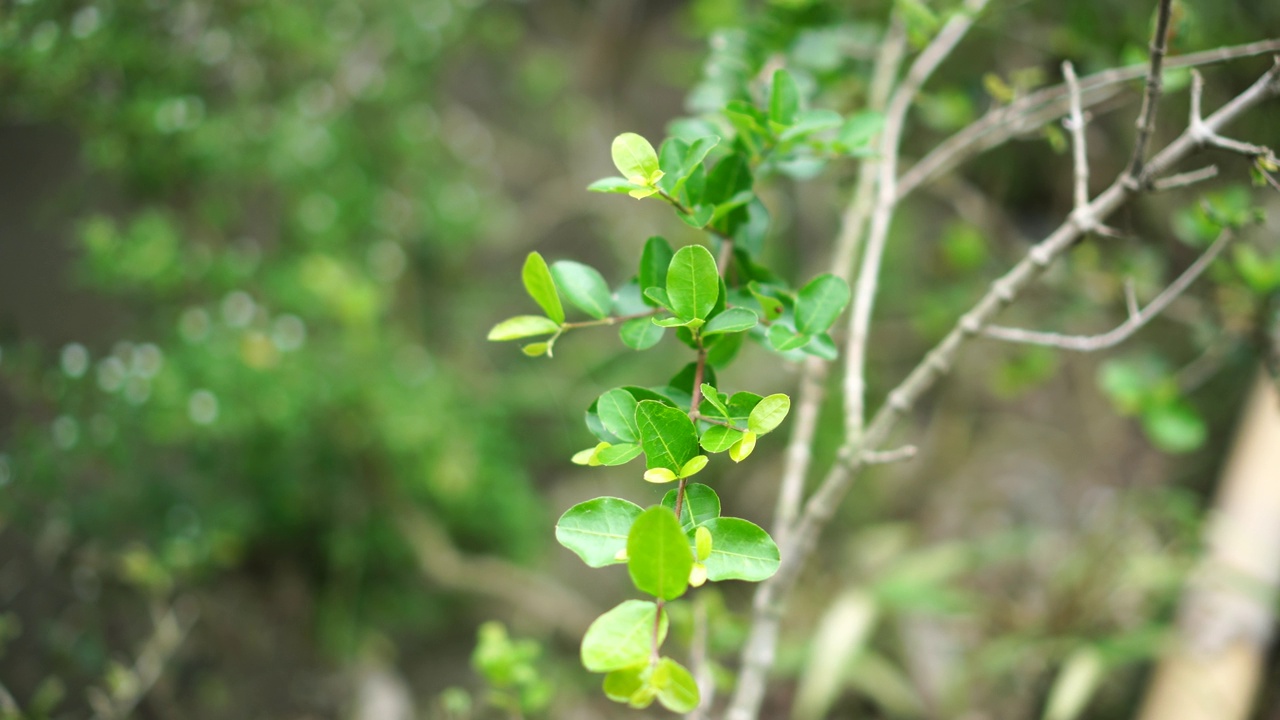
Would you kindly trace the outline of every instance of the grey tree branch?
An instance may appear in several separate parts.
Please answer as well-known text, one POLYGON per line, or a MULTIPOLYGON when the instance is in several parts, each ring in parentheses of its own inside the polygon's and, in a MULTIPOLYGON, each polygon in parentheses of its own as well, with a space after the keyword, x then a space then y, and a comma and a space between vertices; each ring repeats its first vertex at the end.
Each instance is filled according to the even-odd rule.
MULTIPOLYGON (((859 242, 867 213, 858 201, 876 191, 876 199, 870 212, 872 227, 859 272, 858 288, 864 288, 854 306, 855 316, 861 303, 864 322, 855 322, 852 334, 858 337, 858 329, 869 319, 883 248, 896 194, 893 185, 897 172, 896 159, 906 113, 920 88, 972 25, 972 15, 980 11, 989 0, 966 0, 964 11, 955 15, 914 61, 903 80, 887 99, 886 121, 880 140, 881 153, 873 166, 867 167, 845 218, 837 248, 837 271, 847 268, 859 242)), ((773 664, 781 608, 773 601, 767 583, 759 588, 753 602, 752 632, 743 650, 739 680, 725 716, 729 720, 753 720, 758 717, 769 670, 773 664)), ((814 428, 807 426, 792 439, 786 476, 779 499, 780 528, 785 528, 780 546, 785 557, 791 553, 792 517, 801 500, 814 428), (807 446, 802 450, 797 447, 801 441, 807 446)), ((887 94, 901 56, 902 28, 895 22, 890 45, 877 63, 877 87, 887 94)), ((850 386, 846 383, 846 433, 862 431, 862 385, 856 388, 856 401, 849 406, 850 386)), ((812 380, 808 396, 801 399, 800 405, 816 416, 820 403, 821 377, 812 380)), ((864 367, 866 330, 863 326, 859 340, 849 340, 858 344, 856 367, 864 367)), ((856 377, 861 383, 864 376, 860 370, 856 377)))
POLYGON ((872 213, 864 251, 855 285, 846 352, 845 399, 845 433, 853 442, 862 435, 865 419, 865 369, 870 320, 874 307, 882 259, 898 197, 896 182, 898 155, 907 112, 923 84, 957 45, 972 25, 973 17, 985 7, 987 0, 966 0, 963 12, 954 15, 912 64, 906 76, 890 98, 880 143, 876 185, 876 200, 872 213))
MULTIPOLYGON (((758 588, 753 600, 753 621, 744 652, 738 693, 727 717, 731 720, 755 720, 767 673, 772 664, 782 609, 816 543, 819 534, 832 517, 864 465, 863 452, 880 448, 896 425, 912 409, 919 398, 950 370, 951 364, 962 345, 977 334, 1001 310, 1011 304, 1036 277, 1087 231, 1071 218, 1032 249, 1025 258, 995 282, 984 295, 888 396, 858 442, 848 442, 840 449, 836 463, 807 503, 796 525, 777 573, 758 588), (754 703, 740 705, 736 701, 748 682, 755 687, 745 695, 756 697, 754 703)), ((1204 121, 1215 132, 1263 101, 1280 94, 1280 64, 1267 72, 1255 83, 1204 121)), ((1168 171, 1203 144, 1187 130, 1145 165, 1140 182, 1168 171)), ((1120 177, 1087 206, 1094 217, 1106 218, 1138 192, 1120 177)))
POLYGON ((1088 205, 1088 191, 1089 171, 1085 131, 1085 122, 1079 85, 1072 63, 1065 60, 1062 66, 1065 80, 1069 91, 1070 113, 1064 124, 1072 135, 1074 180, 1074 209, 1078 211, 1088 205))
POLYGON ((983 336, 1009 342, 1042 346, 1078 352, 1094 352, 1113 347, 1125 341, 1143 327, 1185 292, 1192 283, 1202 275, 1233 239, 1233 233, 1224 230, 1210 247, 1172 283, 1153 299, 1145 308, 1137 309, 1132 301, 1128 302, 1129 315, 1125 322, 1108 332, 1090 336, 1072 335, 1035 331, 992 325, 984 328, 983 336))
MULTIPOLYGON (((825 398, 825 386, 829 366, 828 362, 811 355, 806 360, 802 369, 792 432, 787 445, 775 514, 774 537, 779 547, 786 547, 788 533, 798 514, 803 498, 804 485, 812 459, 812 449, 820 409, 825 398)), ((875 186, 876 164, 875 159, 867 159, 861 163, 852 197, 842 216, 831 265, 833 273, 847 281, 851 275, 853 261, 871 209, 875 186)), ((900 67, 906 46, 906 34, 900 18, 895 15, 882 41, 873 69, 867 108, 877 111, 883 110, 900 67)))
POLYGON ((108 691, 94 688, 88 692, 88 701, 94 711, 93 720, 119 720, 131 716, 134 710, 161 677, 164 669, 184 640, 196 619, 195 607, 180 599, 175 605, 160 612, 153 610, 155 628, 151 635, 144 643, 133 665, 127 671, 124 677, 108 691))
MULTIPOLYGON (((1001 145, 1014 136, 1034 130, 1062 116, 1068 109, 1068 91, 1065 84, 1041 89, 1007 105, 992 109, 981 118, 940 143, 900 177, 898 183, 899 200, 908 195, 921 185, 949 171, 971 157, 1001 145)), ((1113 96, 1119 90, 1114 86, 1141 78, 1149 70, 1146 63, 1108 70, 1087 76, 1080 81, 1083 108, 1091 107, 1113 96)), ((1201 66, 1280 51, 1280 39, 1272 39, 1243 45, 1220 48, 1169 59, 1163 65, 1167 69, 1201 66)))

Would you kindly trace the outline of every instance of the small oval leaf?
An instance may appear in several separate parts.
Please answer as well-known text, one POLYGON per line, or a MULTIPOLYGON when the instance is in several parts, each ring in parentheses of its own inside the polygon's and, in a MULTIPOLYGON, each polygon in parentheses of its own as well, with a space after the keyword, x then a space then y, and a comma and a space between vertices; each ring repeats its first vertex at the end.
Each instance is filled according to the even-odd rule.
POLYGON ((565 318, 564 311, 557 292, 556 286, 546 262, 538 252, 532 252, 527 256, 522 272, 522 281, 527 292, 534 301, 541 307, 548 318, 558 324, 564 323, 565 318))
POLYGON ((577 554, 589 567, 601 567, 615 563, 617 553, 626 548, 627 535, 634 521, 644 511, 638 505, 619 498, 600 497, 574 505, 561 516, 556 525, 555 533, 558 543, 577 554))
POLYGON ((489 331, 487 339, 491 341, 506 341, 556 333, 559 329, 559 325, 548 317, 525 315, 510 318, 497 324, 489 331))
POLYGON ((558 288, 562 291, 569 302, 595 319, 602 319, 608 316, 612 307, 612 297, 607 283, 601 274, 590 266, 572 261, 558 261, 551 266, 551 273, 558 288))
POLYGON ((671 511, 661 506, 655 506, 643 512, 633 523, 627 539, 628 570, 636 589, 664 600, 672 600, 684 594, 687 589, 689 576, 693 563, 693 556, 687 539, 679 522, 671 511))

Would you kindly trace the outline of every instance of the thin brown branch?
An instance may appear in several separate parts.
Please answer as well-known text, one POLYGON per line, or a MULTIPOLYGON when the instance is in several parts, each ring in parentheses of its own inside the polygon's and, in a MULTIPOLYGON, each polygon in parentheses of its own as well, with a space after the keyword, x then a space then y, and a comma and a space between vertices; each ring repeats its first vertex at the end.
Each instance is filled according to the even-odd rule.
POLYGON ((1172 0, 1159 0, 1156 26, 1149 46, 1150 54, 1150 66, 1148 71, 1142 105, 1136 125, 1137 134, 1127 174, 1130 181, 1136 182, 1142 177, 1147 147, 1154 132, 1157 110, 1163 87, 1163 63, 1167 48, 1169 23, 1171 15, 1172 0))
POLYGON ((1201 256, 1144 308, 1134 309, 1130 304, 1130 311, 1126 321, 1107 333, 1087 336, 1035 331, 992 325, 985 327, 982 334, 987 337, 1013 343, 1028 344, 1078 352, 1094 352, 1113 347, 1125 341, 1162 312, 1188 289, 1191 284, 1202 275, 1233 239, 1233 233, 1224 230, 1213 244, 1201 256))
MULTIPOLYGON (((898 183, 899 201, 920 186, 951 170, 966 160, 1003 144, 1015 136, 1032 131, 1064 115, 1069 109, 1068 91, 1065 83, 1039 90, 1007 105, 994 108, 979 119, 942 142, 902 175, 898 183)), ((1215 49, 1168 59, 1163 65, 1167 69, 1203 66, 1280 51, 1280 39, 1272 39, 1248 44, 1215 49)), ((1117 91, 1116 86, 1143 77, 1150 67, 1145 63, 1127 67, 1105 70, 1080 79, 1083 107, 1087 109, 1113 96, 1117 91)))

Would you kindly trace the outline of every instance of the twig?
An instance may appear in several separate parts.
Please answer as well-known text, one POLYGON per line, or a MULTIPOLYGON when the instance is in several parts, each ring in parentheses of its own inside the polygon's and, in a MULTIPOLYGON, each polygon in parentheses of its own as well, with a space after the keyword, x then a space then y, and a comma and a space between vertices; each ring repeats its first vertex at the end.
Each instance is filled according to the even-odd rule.
POLYGON ((1131 182, 1137 182, 1142 175, 1147 146, 1154 131, 1158 104, 1163 88, 1163 73, 1162 68, 1168 40, 1168 29, 1171 13, 1172 0, 1160 0, 1158 6, 1156 28, 1149 46, 1150 52, 1150 68, 1147 74, 1146 85, 1139 117, 1136 123, 1137 134, 1127 176, 1131 182))
POLYGON ((88 694, 88 701, 94 711, 93 720, 118 720, 128 717, 160 678, 165 667, 182 643, 196 619, 195 606, 188 606, 181 598, 175 605, 155 615, 155 625, 153 633, 144 643, 132 667, 127 670, 128 679, 116 685, 109 692, 93 687, 88 694), (179 605, 189 608, 186 612, 179 605))
POLYGON ((1079 211, 1088 205, 1088 189, 1089 171, 1085 131, 1085 120, 1083 115, 1080 88, 1072 63, 1064 60, 1062 67, 1069 93, 1070 113, 1064 124, 1072 136, 1074 181, 1074 210, 1079 211))
POLYGON ((1224 230, 1210 247, 1170 285, 1166 288, 1144 308, 1137 310, 1130 300, 1127 320, 1109 332, 1090 336, 1071 335, 1035 331, 992 325, 985 328, 982 333, 988 337, 1009 342, 1049 347, 1078 352, 1094 352, 1113 347, 1126 340, 1158 315, 1183 293, 1212 263, 1235 236, 1230 231, 1224 230))
MULTIPOLYGON (((785 453, 784 467, 781 476, 773 530, 774 541, 785 551, 791 526, 798 515, 803 498, 804 485, 812 459, 813 440, 817 429, 819 412, 824 400, 829 363, 815 356, 809 356, 802 368, 792 430, 785 453)), ((875 187, 876 161, 872 158, 861 162, 851 200, 843 213, 830 267, 834 274, 847 281, 852 273, 852 264, 871 210, 875 187)), ((906 46, 906 35, 901 18, 895 14, 882 40, 872 73, 872 80, 868 97, 868 108, 874 111, 883 110, 900 67, 906 46)))
POLYGON ((1203 78, 1199 72, 1192 71, 1192 84, 1190 104, 1190 131, 1202 145, 1210 146, 1250 157, 1256 159, 1262 159, 1272 164, 1280 164, 1280 162, 1273 150, 1265 146, 1248 143, 1225 137, 1206 125, 1201 115, 1201 107, 1204 83, 1203 78))
POLYGON ((417 558, 420 569, 427 578, 449 589, 497 599, 531 615, 575 641, 580 639, 591 620, 600 614, 598 608, 581 596, 543 575, 495 557, 464 554, 455 547, 443 530, 421 511, 403 504, 395 510, 395 519, 402 535, 417 558))
POLYGON ((708 655, 708 615, 706 605, 706 594, 698 593, 693 596, 692 608, 693 616, 693 631, 690 646, 690 658, 696 683, 699 689, 700 699, 698 708, 687 716, 687 720, 707 720, 708 710, 714 704, 715 684, 711 665, 708 655))
POLYGON ((1174 175, 1156 180, 1152 184, 1152 189, 1156 191, 1166 191, 1185 187, 1214 178, 1220 173, 1217 165, 1210 165, 1203 168, 1174 175))
MULTIPOLYGON (((775 575, 760 585, 753 599, 753 620, 744 651, 740 685, 749 681, 762 686, 772 663, 783 605, 794 587, 823 527, 830 521, 863 465, 862 452, 880 447, 897 423, 948 370, 959 349, 999 312, 1019 296, 1034 279, 1083 235, 1083 229, 1070 219, 1029 251, 1026 257, 993 284, 985 295, 895 388, 871 420, 860 442, 842 445, 835 463, 807 504, 792 533, 789 546, 775 575)), ((1280 94, 1280 67, 1273 67, 1251 86, 1204 121, 1210 129, 1217 130, 1265 100, 1280 94)), ((1147 164, 1145 173, 1152 177, 1166 171, 1192 153, 1199 143, 1186 131, 1147 164)), ((1095 198, 1089 206, 1095 217, 1107 217, 1136 193, 1121 177, 1095 198)), ((731 720, 755 720, 759 703, 727 716, 731 720)))
POLYGON ((862 453, 861 462, 865 465, 887 464, 904 461, 914 458, 918 453, 918 448, 913 445, 905 445, 892 450, 882 451, 866 451, 862 453))
POLYGON ((856 440, 863 432, 865 409, 865 367, 871 315, 873 311, 883 255, 898 194, 896 189, 898 153, 907 113, 922 85, 950 53, 972 25, 973 17, 985 7, 987 0, 966 0, 964 12, 954 15, 912 64, 906 76, 890 98, 880 144, 876 201, 872 212, 866 244, 855 285, 846 357, 847 367, 845 381, 845 428, 848 439, 856 440))
MULTIPOLYGON (((1001 145, 1016 135, 1034 130, 1064 114, 1068 108, 1067 87, 1063 84, 1042 89, 1004 106, 995 108, 941 143, 902 175, 898 183, 899 201, 921 185, 947 172, 969 158, 1001 145)), ((1166 69, 1195 67, 1280 51, 1280 38, 1241 45, 1215 49, 1169 59, 1164 64, 1166 69)), ((1141 78, 1148 70, 1148 64, 1144 63, 1100 72, 1080 79, 1083 107, 1090 107, 1112 96, 1116 85, 1141 78)))
MULTIPOLYGON (((866 328, 874 301, 875 285, 896 193, 897 155, 906 114, 919 89, 972 25, 972 17, 986 5, 987 0, 966 0, 964 11, 955 15, 913 62, 901 84, 892 93, 887 102, 886 120, 880 140, 880 152, 875 167, 876 198, 870 214, 871 229, 859 271, 850 342, 850 367, 858 367, 855 384, 846 383, 846 433, 860 433, 862 429, 866 328)), ((752 633, 742 652, 742 664, 736 689, 725 716, 729 720, 756 720, 763 699, 768 671, 773 664, 780 614, 771 597, 767 583, 759 588, 753 602, 752 633)), ((792 512, 787 507, 798 503, 809 458, 803 450, 795 449, 795 466, 789 467, 785 486, 786 499, 779 499, 782 512, 792 512)), ((857 209, 859 194, 855 193, 855 200, 848 213, 836 254, 856 249, 865 212, 857 209)), ((897 48, 891 48, 881 57, 885 60, 879 68, 888 78, 897 62, 897 48)), ((784 557, 792 556, 792 523, 786 522, 784 557)), ((815 392, 803 401, 812 405, 815 416, 820 399, 815 392)), ((870 196, 872 183, 869 175, 864 192, 870 196)), ((792 439, 792 448, 798 445, 797 438, 792 439)))

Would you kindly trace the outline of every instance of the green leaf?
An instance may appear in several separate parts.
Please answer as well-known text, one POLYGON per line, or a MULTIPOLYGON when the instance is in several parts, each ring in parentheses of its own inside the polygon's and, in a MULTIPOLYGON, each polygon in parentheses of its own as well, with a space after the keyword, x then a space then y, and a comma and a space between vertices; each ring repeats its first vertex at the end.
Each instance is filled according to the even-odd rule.
POLYGON ((665 639, 668 628, 668 620, 665 611, 660 614, 656 604, 648 601, 628 600, 611 609, 592 622, 584 636, 581 647, 581 658, 583 666, 591 672, 610 672, 648 663, 653 652, 654 628, 658 627, 657 640, 659 646, 665 639))
POLYGON ((850 300, 850 291, 847 283, 842 279, 830 274, 824 274, 815 278, 801 288, 797 295, 795 311, 796 329, 806 335, 825 332, 831 327, 850 300))
POLYGON ((685 412, 653 400, 643 400, 637 405, 636 416, 641 441, 646 457, 648 469, 662 467, 677 472, 691 459, 698 454, 698 435, 693 423, 685 412))
POLYGON ((1189 452, 1200 448, 1206 440, 1208 432, 1205 422, 1192 407, 1181 401, 1166 402, 1144 409, 1141 419, 1144 431, 1155 445, 1166 452, 1177 454, 1189 452))
POLYGON ((785 69, 779 68, 773 75, 772 89, 770 98, 769 119, 780 126, 790 126, 794 121, 800 105, 799 92, 794 79, 785 69))
POLYGON ((720 396, 721 394, 711 384, 703 382, 700 387, 701 393, 706 402, 710 404, 723 417, 728 417, 729 411, 720 396))
POLYGON ((572 261, 558 261, 551 266, 551 274, 560 290, 564 293, 569 302, 593 318, 602 319, 609 315, 612 305, 612 297, 606 281, 598 271, 587 265, 572 261))
POLYGON ((616 563, 617 554, 626 548, 627 536, 633 522, 644 511, 638 505, 622 499, 611 497, 600 497, 573 506, 562 515, 556 525, 555 534, 558 542, 575 553, 590 567, 601 567, 616 563))
POLYGON ((723 452, 729 449, 735 444, 742 439, 743 433, 741 431, 719 425, 713 425, 704 432, 701 438, 701 445, 707 452, 716 453, 723 452))
POLYGON ((651 323, 660 327, 684 327, 697 328, 703 325, 704 321, 696 318, 690 319, 684 319, 677 317, 671 317, 667 318, 654 318, 651 323))
POLYGON ((537 343, 532 343, 522 346, 521 350, 526 356, 534 357, 550 354, 551 344, 547 342, 539 342, 537 343))
POLYGON ((735 579, 757 582, 765 580, 775 573, 781 560, 778 548, 768 533, 758 526, 744 519, 719 517, 708 521, 703 525, 711 534, 713 541, 711 553, 705 562, 709 580, 716 581, 735 579))
POLYGON ((611 700, 622 703, 630 703, 632 699, 643 692, 649 685, 649 680, 652 675, 652 668, 647 664, 638 665, 609 672, 604 679, 602 688, 606 696, 611 700))
POLYGON ((715 261, 708 249, 699 245, 691 245, 682 248, 675 253, 669 266, 666 278, 666 289, 672 311, 682 319, 705 319, 714 307, 719 294, 719 277, 715 261))
POLYGON ((642 451, 641 445, 633 443, 621 443, 597 451, 596 458, 600 464, 607 466, 616 466, 628 463, 640 455, 642 451))
POLYGON ((487 339, 491 341, 506 341, 541 335, 552 334, 559 330, 559 325, 548 318, 540 316, 525 315, 510 318, 499 323, 490 330, 487 339))
POLYGON ((670 309, 670 300, 664 287, 646 287, 643 292, 644 296, 655 302, 660 307, 670 309))
POLYGON ((847 152, 867 147, 883 126, 885 117, 880 113, 869 111, 864 111, 851 116, 845 123, 838 135, 837 143, 843 150, 847 152))
POLYGON ((676 212, 679 219, 691 227, 698 229, 705 227, 713 218, 715 211, 715 206, 705 204, 696 206, 691 213, 676 212))
MULTIPOLYGON (((664 288, 667 271, 674 253, 670 245, 664 238, 656 236, 648 239, 642 252, 638 276, 639 285, 642 291, 652 287, 664 288)), ((645 302, 651 306, 658 304, 652 298, 646 298, 645 302)))
POLYGON ((752 178, 748 159, 741 153, 736 152, 721 160, 709 173, 703 199, 706 204, 717 205, 729 201, 743 191, 749 191, 752 187, 752 178))
MULTIPOLYGON (((685 498, 681 508, 680 518, 683 529, 687 532, 692 531, 695 527, 720 516, 721 508, 720 500, 712 488, 704 484, 696 483, 687 483, 685 489, 685 498)), ((669 490, 664 496, 661 504, 674 513, 677 489, 669 490)))
POLYGON ((771 321, 775 320, 783 314, 784 310, 783 303, 777 299, 765 293, 763 286, 755 281, 748 282, 748 289, 751 294, 761 306, 765 319, 771 321))
POLYGON ((615 388, 599 396, 596 402, 597 412, 604 427, 611 433, 619 438, 628 442, 636 442, 639 438, 639 433, 635 418, 635 413, 637 402, 631 394, 622 388, 615 388))
POLYGON ((705 527, 696 527, 694 535, 695 558, 700 562, 705 562, 709 557, 713 547, 713 538, 709 530, 705 527))
POLYGON ((837 112, 826 109, 813 109, 799 112, 795 117, 794 122, 779 135, 779 142, 785 142, 801 138, 814 133, 838 127, 844 122, 844 118, 837 112))
POLYGON ((687 590, 689 576, 693 563, 693 554, 679 522, 671 511, 661 506, 655 506, 643 512, 633 523, 627 539, 628 570, 636 589, 664 600, 672 600, 681 596, 687 590))
POLYGON ((556 286, 546 262, 538 252, 531 252, 527 258, 522 271, 522 278, 525 289, 532 299, 541 307, 548 318, 558 324, 562 324, 566 318, 557 291, 556 286))
POLYGON ((749 309, 736 307, 728 309, 712 318, 701 332, 704 337, 723 333, 743 332, 756 326, 758 322, 758 316, 749 309))
POLYGON ((629 194, 634 191, 646 189, 641 185, 638 185, 620 177, 608 177, 596 181, 590 184, 587 188, 588 191, 595 192, 625 194, 629 194))
POLYGON ((790 328, 780 323, 776 323, 770 326, 768 334, 768 341, 773 348, 781 352, 797 349, 802 347, 809 342, 810 336, 796 333, 790 328))
POLYGON ((748 429, 759 436, 772 431, 784 420, 790 410, 790 399, 786 394, 778 393, 763 398, 752 411, 748 419, 748 429))
POLYGON ((645 350, 654 346, 660 341, 663 335, 663 328, 653 323, 650 317, 642 317, 630 319, 621 325, 619 331, 620 338, 624 344, 634 350, 645 350))
POLYGON ((623 133, 613 140, 611 151, 614 164, 627 180, 638 185, 649 185, 658 181, 662 176, 656 151, 646 139, 636 133, 623 133))
POLYGON ((669 711, 679 714, 686 714, 695 710, 700 702, 700 694, 695 680, 688 670, 670 658, 662 657, 651 675, 650 682, 657 691, 657 701, 669 711))
POLYGON ((824 333, 820 333, 811 336, 810 342, 803 346, 801 349, 804 353, 818 357, 832 362, 838 358, 838 351, 830 335, 824 333))

